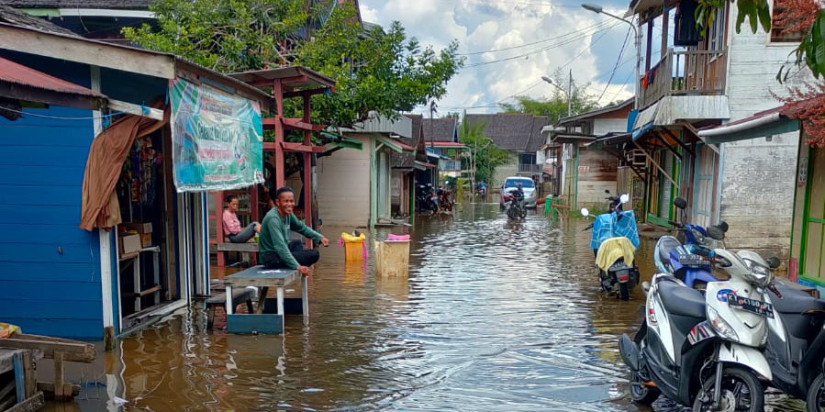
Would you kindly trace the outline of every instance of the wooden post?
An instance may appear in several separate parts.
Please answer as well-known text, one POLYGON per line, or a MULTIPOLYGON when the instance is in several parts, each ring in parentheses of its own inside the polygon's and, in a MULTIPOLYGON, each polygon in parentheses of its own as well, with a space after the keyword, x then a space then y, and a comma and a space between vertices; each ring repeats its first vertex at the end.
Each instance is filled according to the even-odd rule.
POLYGON ((54 375, 55 373, 54 387, 55 399, 59 401, 67 398, 72 393, 66 394, 64 391, 64 353, 56 351, 54 354, 54 375))
POLYGON ((285 182, 285 161, 283 144, 284 142, 284 126, 282 122, 283 118, 283 87, 280 80, 275 80, 273 87, 273 96, 276 104, 275 125, 275 146, 274 165, 276 176, 276 189, 284 186, 285 182))

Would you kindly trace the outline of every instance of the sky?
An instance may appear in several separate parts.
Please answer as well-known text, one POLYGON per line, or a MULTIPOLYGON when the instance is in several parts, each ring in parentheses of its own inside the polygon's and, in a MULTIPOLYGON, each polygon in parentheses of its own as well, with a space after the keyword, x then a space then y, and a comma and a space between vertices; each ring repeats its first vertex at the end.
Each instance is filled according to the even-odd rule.
MULTIPOLYGON (((447 85, 447 94, 437 101, 439 117, 449 112, 494 113, 500 111, 498 103, 515 103, 514 97, 522 95, 537 99, 548 98, 562 91, 541 80, 542 75, 550 77, 558 70, 562 71, 562 78, 554 80, 565 90, 570 69, 575 86, 587 86, 586 92, 599 100, 600 105, 631 98, 633 94, 633 68, 635 61, 634 38, 629 25, 615 19, 583 9, 576 0, 359 0, 363 20, 387 27, 394 21, 398 21, 405 27, 408 38, 415 37, 425 46, 430 45, 436 50, 444 49, 454 38, 459 42, 459 53, 466 57, 465 66, 447 85)), ((623 16, 630 1, 610 0, 585 0, 604 7, 605 11, 623 16)), ((427 108, 421 107, 414 111, 422 114, 427 108)))

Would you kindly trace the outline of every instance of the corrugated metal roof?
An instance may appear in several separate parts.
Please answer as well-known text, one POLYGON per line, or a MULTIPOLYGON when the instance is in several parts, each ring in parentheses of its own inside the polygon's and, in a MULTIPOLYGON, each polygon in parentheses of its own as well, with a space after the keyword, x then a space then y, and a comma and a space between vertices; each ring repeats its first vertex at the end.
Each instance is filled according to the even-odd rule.
POLYGON ((426 142, 436 141, 437 142, 453 142, 457 141, 457 121, 453 118, 436 118, 434 119, 422 118, 422 131, 426 142))
POLYGON ((480 123, 484 125, 483 134, 492 140, 496 146, 504 150, 515 152, 535 152, 545 143, 545 139, 541 132, 542 128, 550 123, 546 117, 520 113, 498 113, 496 114, 468 114, 464 119, 472 125, 480 123))
POLYGON ((104 95, 82 86, 69 82, 63 80, 0 57, 0 82, 7 83, 63 93, 101 98, 105 98, 104 95))
POLYGON ((4 4, 18 8, 75 8, 98 9, 133 9, 148 10, 151 0, 4 0, 4 4))
POLYGON ((0 22, 6 23, 47 32, 58 33, 77 37, 77 35, 69 30, 56 25, 47 20, 31 16, 7 5, 0 5, 0 22))

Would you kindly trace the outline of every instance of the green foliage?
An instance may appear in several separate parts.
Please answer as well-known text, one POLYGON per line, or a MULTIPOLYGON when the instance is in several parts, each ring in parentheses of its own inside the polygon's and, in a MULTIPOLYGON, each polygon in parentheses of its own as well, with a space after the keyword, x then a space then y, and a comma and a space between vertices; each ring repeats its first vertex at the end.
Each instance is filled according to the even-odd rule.
MULTIPOLYGON (((547 86, 554 89, 553 94, 548 100, 536 100, 526 96, 519 96, 515 97, 517 103, 501 103, 500 106, 502 110, 508 113, 524 113, 548 117, 550 124, 556 124, 561 118, 568 117, 568 107, 567 94, 561 90, 568 90, 568 84, 566 83, 558 87, 547 84, 547 86)), ((573 116, 590 111, 598 107, 595 97, 586 93, 587 84, 580 87, 574 84, 572 85, 571 110, 571 115, 573 116)), ((562 75, 561 70, 557 69, 554 73, 554 79, 558 79, 567 78, 568 76, 562 75)))
POLYGON ((470 148, 470 165, 475 167, 477 182, 486 182, 489 188, 491 181, 491 176, 495 175, 496 167, 506 164, 510 162, 510 156, 508 152, 497 147, 490 138, 484 136, 483 131, 485 125, 482 121, 471 125, 464 120, 459 127, 459 141, 470 148))
MULTIPOLYGON (((771 28, 771 12, 767 0, 736 0, 737 7, 739 11, 737 16, 736 25, 736 29, 737 33, 741 31, 741 26, 747 18, 752 32, 756 32, 760 24, 764 31, 769 33, 771 28)), ((724 8, 725 4, 728 0, 699 0, 695 13, 697 27, 702 35, 705 36, 708 27, 711 27, 715 16, 715 10, 724 8)))
MULTIPOLYGON (((177 54, 196 63, 223 73, 263 69, 291 64, 306 66, 336 80, 336 91, 329 95, 313 97, 313 121, 340 126, 349 126, 358 121, 366 119, 369 112, 374 111, 393 117, 400 111, 408 111, 432 98, 441 98, 446 92, 446 84, 463 64, 464 60, 456 55, 458 44, 454 41, 445 50, 435 51, 430 47, 422 48, 415 38, 408 40, 403 27, 395 21, 386 33, 379 26, 366 33, 358 21, 355 8, 348 2, 338 5, 327 20, 323 14, 329 10, 329 1, 308 9, 306 0, 155 0, 149 8, 156 13, 158 30, 146 25, 139 28, 124 28, 126 38, 145 48, 177 54), (309 40, 296 36, 312 21, 325 21, 324 26, 313 32, 309 40)), ((300 103, 290 99, 284 109, 286 116, 300 116, 300 103)))

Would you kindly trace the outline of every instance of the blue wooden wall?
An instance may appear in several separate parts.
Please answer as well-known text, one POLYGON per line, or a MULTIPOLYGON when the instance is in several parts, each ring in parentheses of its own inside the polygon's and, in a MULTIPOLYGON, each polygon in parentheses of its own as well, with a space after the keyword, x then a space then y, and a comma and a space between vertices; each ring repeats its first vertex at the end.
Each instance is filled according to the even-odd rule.
MULTIPOLYGON (((102 339, 102 313, 99 244, 97 232, 89 232, 79 229, 82 181, 89 147, 93 139, 93 125, 90 111, 53 106, 46 109, 24 108, 27 116, 14 122, 0 117, 0 321, 19 325, 27 333, 84 339, 102 339)), ((88 67, 57 62, 53 60, 8 56, 20 63, 81 84, 89 85, 88 67)))

